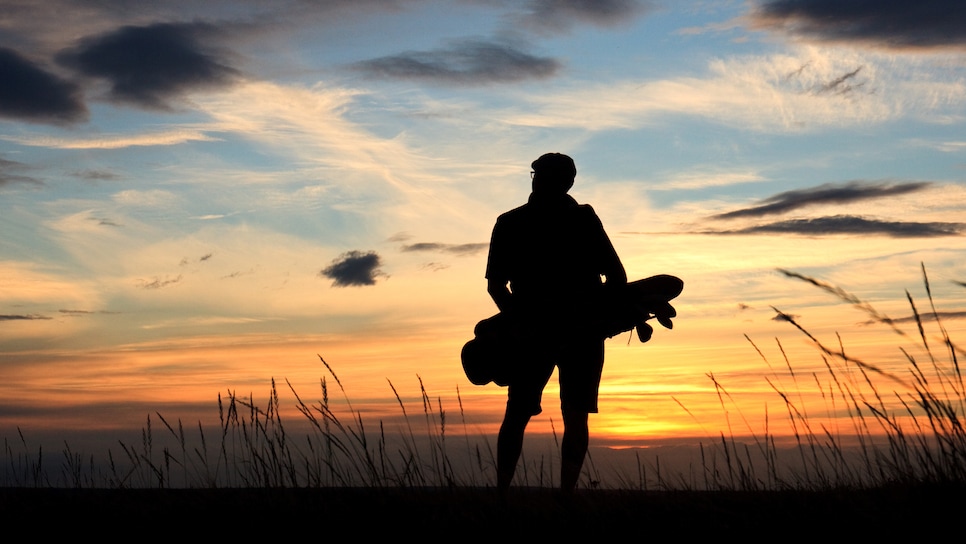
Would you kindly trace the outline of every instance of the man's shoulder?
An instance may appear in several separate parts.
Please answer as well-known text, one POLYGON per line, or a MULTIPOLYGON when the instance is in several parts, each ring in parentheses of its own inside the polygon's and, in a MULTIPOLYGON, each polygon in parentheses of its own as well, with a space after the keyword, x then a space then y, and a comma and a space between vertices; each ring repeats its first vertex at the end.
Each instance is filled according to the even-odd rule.
MULTIPOLYGON (((530 204, 524 204, 501 214, 497 217, 497 223, 506 225, 511 224, 527 223, 535 220, 535 212, 533 208, 530 204)), ((600 221, 598 216, 593 208, 590 204, 580 204, 574 203, 567 213, 582 219, 592 220, 596 222, 600 221)))
POLYGON ((525 204, 505 212, 499 215, 496 222, 510 222, 524 220, 529 214, 528 204, 525 204))
POLYGON ((576 209, 577 213, 582 219, 590 222, 596 224, 600 224, 601 222, 599 217, 596 212, 590 204, 579 204, 576 209))

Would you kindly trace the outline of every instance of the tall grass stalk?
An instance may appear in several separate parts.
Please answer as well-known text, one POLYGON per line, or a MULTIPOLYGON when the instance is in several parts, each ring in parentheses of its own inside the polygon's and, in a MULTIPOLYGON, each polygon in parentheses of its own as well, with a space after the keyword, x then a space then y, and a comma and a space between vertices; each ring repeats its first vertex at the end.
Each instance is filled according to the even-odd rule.
MULTIPOLYGON (((966 432, 963 422, 966 412, 966 389, 958 360, 965 352, 952 341, 934 301, 925 266, 921 267, 930 313, 921 314, 911 293, 905 293, 918 334, 912 336, 899 328, 899 322, 876 310, 872 305, 840 288, 798 273, 781 270, 785 276, 810 283, 865 312, 873 322, 885 325, 906 341, 915 340, 913 347, 898 347, 907 367, 898 369, 860 359, 847 352, 838 333, 835 346, 824 342, 798 322, 793 316, 775 308, 778 317, 802 333, 818 349, 826 374, 812 373, 815 391, 823 404, 825 417, 816 416, 806 399, 806 391, 780 342, 778 346, 791 387, 782 386, 777 373, 766 381, 783 402, 794 443, 795 458, 779 462, 779 448, 767 429, 761 437, 745 422, 753 447, 741 445, 728 419, 728 434, 721 433, 719 445, 702 449, 706 487, 713 489, 862 488, 912 484, 966 484, 966 432), (843 409, 851 430, 845 432, 830 424, 843 409), (942 352, 937 354, 928 330, 938 330, 942 352), (912 354, 912 349, 922 352, 924 362, 912 354), (764 474, 755 471, 756 466, 764 466, 764 474)), ((733 400, 714 376, 709 374, 726 415, 733 400)), ((745 336, 769 368, 775 369, 760 348, 745 336)))
MULTIPOLYGON (((782 363, 775 366, 751 337, 744 336, 769 370, 765 380, 781 403, 792 448, 782 446, 774 415, 765 408, 763 429, 754 428, 729 390, 714 374, 707 374, 725 418, 725 430, 705 434, 716 438, 700 445, 700 467, 689 466, 687 474, 668 474, 660 456, 647 464, 637 455, 636 478, 619 481, 622 488, 741 490, 865 488, 904 484, 966 484, 966 390, 959 360, 966 352, 953 342, 935 303, 924 266, 922 272, 930 312, 921 313, 911 293, 905 292, 917 333, 907 334, 896 321, 839 287, 794 272, 780 271, 787 277, 812 284, 862 311, 913 345, 899 347, 901 364, 869 362, 848 353, 839 334, 832 343, 822 341, 790 315, 775 308, 777 316, 805 336, 816 349, 822 365, 807 373, 796 368, 782 343, 775 339, 782 363)), ((206 427, 198 422, 197 437, 186 431, 182 420, 169 420, 159 413, 147 417, 138 442, 118 441, 118 448, 109 450, 103 465, 65 445, 60 465, 40 447, 32 448, 19 428, 19 444, 4 440, 6 460, 0 485, 20 487, 56 486, 133 488, 164 487, 428 487, 489 486, 495 478, 495 454, 487 437, 471 438, 458 388, 457 397, 464 440, 454 442, 452 420, 440 397, 433 398, 418 375, 422 425, 392 382, 387 383, 401 411, 402 429, 387 431, 384 420, 373 424, 353 405, 342 381, 325 359, 318 357, 327 374, 319 379, 320 400, 307 401, 286 381, 302 420, 293 434, 284 416, 275 379, 263 401, 230 390, 217 396, 218 427, 206 427), (338 387, 344 407, 330 399, 332 381, 338 387), (162 432, 155 433, 155 421, 161 421, 162 432)), ((523 457, 516 477, 521 485, 553 487, 560 447, 555 426, 550 420, 554 451, 523 457)), ((605 487, 594 456, 589 453, 581 486, 605 487)), ((691 416, 695 417, 681 401, 671 398, 691 416)))

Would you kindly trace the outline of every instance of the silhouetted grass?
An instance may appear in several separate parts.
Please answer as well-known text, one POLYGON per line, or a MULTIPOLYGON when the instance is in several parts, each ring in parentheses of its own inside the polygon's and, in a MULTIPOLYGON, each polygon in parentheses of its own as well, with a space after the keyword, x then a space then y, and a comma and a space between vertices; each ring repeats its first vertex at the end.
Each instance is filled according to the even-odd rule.
MULTIPOLYGON (((844 290, 798 273, 782 271, 786 276, 809 283, 858 308, 914 346, 899 348, 907 367, 899 370, 856 358, 841 344, 831 347, 808 331, 792 316, 776 309, 777 315, 801 333, 815 346, 825 372, 797 372, 779 341, 782 363, 776 367, 752 339, 745 337, 766 365, 790 380, 791 387, 784 386, 777 372, 766 378, 785 410, 781 419, 790 430, 794 448, 782 447, 769 413, 763 429, 754 429, 741 415, 743 430, 737 433, 730 421, 717 438, 700 446, 701 463, 686 474, 668 473, 657 460, 650 465, 637 460, 638 474, 603 483, 593 457, 588 457, 582 486, 641 491, 702 490, 741 492, 881 489, 899 486, 962 486, 966 481, 966 432, 963 427, 966 393, 958 358, 965 353, 951 339, 936 308, 924 267, 923 276, 930 312, 921 314, 911 294, 906 293, 918 334, 908 335, 891 319, 844 290), (846 413, 847 431, 831 424, 823 414, 846 413)), ((489 438, 469 433, 458 388, 456 394, 460 424, 454 433, 453 419, 439 398, 430 398, 420 378, 420 410, 407 406, 392 383, 388 384, 399 406, 402 428, 387 432, 383 421, 371 422, 353 404, 334 369, 320 356, 327 375, 319 380, 319 400, 307 401, 286 381, 301 419, 295 433, 283 413, 275 379, 263 404, 230 391, 218 397, 218 426, 185 428, 181 420, 170 421, 158 412, 148 417, 137 442, 118 441, 117 448, 108 450, 106 463, 72 450, 67 443, 58 455, 32 448, 22 432, 17 442, 4 442, 6 458, 2 487, 143 489, 150 488, 248 488, 472 489, 490 487, 495 477, 495 457, 489 438), (331 402, 332 382, 341 401, 331 402)), ((549 455, 524 458, 517 475, 521 485, 542 488, 555 486, 556 457, 549 455)), ((737 404, 724 383, 708 374, 724 413, 730 413, 737 404)))
MULTIPOLYGON (((900 328, 897 321, 876 310, 872 305, 838 287, 801 274, 780 270, 788 277, 807 282, 866 312, 872 322, 886 326, 912 345, 898 347, 906 366, 900 369, 859 359, 847 352, 838 334, 834 348, 819 339, 790 315, 776 308, 777 316, 805 335, 820 354, 825 372, 799 376, 780 342, 777 343, 792 387, 781 386, 776 379, 765 378, 782 401, 794 441, 792 458, 783 454, 766 423, 763 433, 746 426, 750 440, 738 439, 733 431, 722 432, 718 443, 702 448, 705 489, 757 490, 794 489, 863 489, 910 485, 962 486, 966 481, 966 434, 962 425, 966 407, 966 391, 959 360, 965 351, 953 342, 935 305, 925 266, 922 271, 930 312, 922 315, 909 291, 905 292, 917 333, 911 336, 900 328), (850 430, 843 432, 819 414, 835 414, 845 410, 850 430), (805 399, 819 397, 818 409, 805 399), (930 340, 930 330, 938 332, 938 342, 930 340), (912 351, 922 353, 918 359, 912 351)), ((734 403, 726 389, 714 376, 709 374, 725 412, 734 403)), ((775 368, 753 340, 745 336, 768 366, 775 368)))

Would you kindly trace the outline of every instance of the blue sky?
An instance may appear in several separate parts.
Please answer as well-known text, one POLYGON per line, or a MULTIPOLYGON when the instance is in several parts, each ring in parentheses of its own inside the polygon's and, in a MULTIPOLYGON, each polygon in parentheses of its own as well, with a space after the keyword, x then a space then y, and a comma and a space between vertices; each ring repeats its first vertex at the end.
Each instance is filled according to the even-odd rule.
MULTIPOLYGON (((429 376, 445 390, 463 381, 453 357, 476 321, 494 312, 482 279, 490 230, 497 215, 526 201, 530 161, 549 150, 571 154, 579 167, 573 196, 596 207, 632 278, 673 272, 686 280, 678 328, 647 346, 633 345, 610 357, 614 383, 639 385, 654 376, 632 376, 635 357, 667 357, 701 381, 706 370, 738 371, 743 333, 770 335, 781 329, 770 306, 813 318, 816 327, 852 326, 861 316, 841 318, 828 295, 778 274, 777 267, 814 275, 906 316, 903 290, 918 287, 924 263, 951 320, 962 305, 966 155, 966 7, 956 1, 718 1, 505 1, 141 2, 3 2, 0 14, 0 342, 0 376, 38 407, 46 399, 70 399, 80 388, 62 358, 73 352, 98 361, 78 383, 110 382, 118 367, 150 383, 199 383, 212 395, 223 386, 315 372, 315 352, 333 353, 365 376, 429 376), (234 365, 238 345, 256 345, 305 362, 234 365), (191 372, 169 362, 198 346, 224 346, 224 353, 197 350, 191 372), (376 349, 385 366, 347 361, 376 349), (371 344, 407 345, 411 358, 371 344), (213 370, 200 379, 197 365, 213 370)), ((120 381, 109 393, 130 402, 129 382, 120 381)), ((30 408, 6 406, 3 411, 26 419, 30 408)))

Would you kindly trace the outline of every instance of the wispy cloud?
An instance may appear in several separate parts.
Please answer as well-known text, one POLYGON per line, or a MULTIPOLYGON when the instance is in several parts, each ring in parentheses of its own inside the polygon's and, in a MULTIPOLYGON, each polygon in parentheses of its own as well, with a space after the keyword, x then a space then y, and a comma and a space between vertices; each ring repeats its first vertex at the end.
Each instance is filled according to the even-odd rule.
POLYGON ((653 6, 653 2, 637 0, 531 0, 524 5, 524 14, 514 18, 518 23, 528 29, 540 32, 557 32, 566 31, 578 24, 588 24, 601 27, 610 27, 626 23, 649 10, 653 6))
POLYGON ((110 98, 115 101, 152 109, 167 110, 172 108, 172 102, 195 90, 227 86, 238 79, 240 73, 227 62, 227 54, 211 44, 218 35, 218 27, 203 23, 160 23, 147 26, 128 26, 103 34, 82 39, 79 44, 56 55, 58 62, 86 76, 106 80, 110 87, 110 98))
POLYGON ((0 321, 9 321, 32 320, 49 320, 53 318, 45 316, 34 314, 6 314, 4 315, 0 315, 0 321))
POLYGON ((862 68, 861 66, 856 69, 835 78, 819 87, 818 92, 824 93, 843 94, 851 92, 856 89, 865 85, 865 82, 854 83, 862 68))
POLYGON ((446 244, 443 243, 422 242, 402 246, 402 251, 407 252, 435 252, 448 253, 458 255, 474 255, 486 250, 489 247, 487 243, 446 244))
POLYGON ((162 288, 179 283, 183 278, 182 274, 175 277, 155 278, 149 281, 147 280, 140 280, 137 286, 139 289, 153 290, 162 288))
POLYGON ((733 57, 711 60, 704 75, 648 81, 634 80, 612 81, 605 85, 592 83, 552 93, 522 96, 528 106, 504 115, 507 123, 546 127, 581 127, 592 130, 627 129, 645 126, 661 115, 689 115, 748 130, 767 132, 803 131, 877 123, 905 116, 934 116, 958 110, 966 98, 966 87, 960 82, 906 77, 916 70, 912 63, 905 64, 870 53, 806 47, 792 53, 758 57, 733 57), (926 92, 936 99, 926 103, 920 98, 926 92))
POLYGON ((85 120, 89 114, 82 100, 82 94, 78 85, 52 74, 12 49, 0 47, 0 74, 3 74, 3 82, 0 86, 0 116, 29 122, 53 124, 67 124, 85 120))
POLYGON ((958 152, 966 149, 966 141, 949 141, 939 144, 939 149, 945 152, 958 152))
POLYGON ((553 76, 562 67, 558 60, 532 55, 513 45, 493 41, 467 40, 452 44, 448 47, 429 51, 414 51, 363 61, 352 65, 355 69, 370 76, 383 78, 417 80, 447 84, 470 85, 517 82, 532 79, 541 79, 553 76))
POLYGON ((353 250, 345 253, 333 260, 329 266, 321 270, 320 275, 333 280, 333 285, 338 287, 375 285, 377 276, 384 275, 380 269, 381 259, 376 252, 365 252, 353 250))
MULTIPOLYGON (((927 312, 919 314, 918 317, 914 315, 893 319, 893 322, 898 323, 903 323, 916 322, 922 320, 936 320, 959 319, 966 319, 966 311, 939 311, 937 312, 927 312)), ((868 324, 878 323, 876 321, 869 321, 868 324)))
POLYGON ((806 219, 796 219, 781 221, 735 229, 705 230, 705 234, 744 235, 767 234, 831 235, 879 235, 897 238, 926 238, 952 236, 959 236, 966 233, 966 223, 885 221, 850 215, 831 216, 806 219))
POLYGON ((113 172, 102 170, 86 170, 74 172, 71 174, 83 180, 94 181, 110 181, 119 179, 120 176, 113 172))
POLYGON ((757 172, 749 171, 721 172, 708 168, 682 172, 675 172, 672 177, 649 186, 648 190, 692 190, 713 187, 722 187, 750 183, 757 183, 767 181, 766 177, 757 172))
POLYGON ((846 2, 835 0, 767 0, 760 2, 752 14, 753 25, 760 28, 768 28, 813 40, 861 43, 882 48, 916 50, 931 48, 966 48, 966 13, 960 0, 875 0, 846 2))
POLYGON ((176 145, 196 141, 218 141, 218 139, 207 135, 203 131, 188 129, 174 129, 162 132, 128 135, 107 135, 95 137, 61 138, 45 136, 0 136, 1 139, 18 143, 27 146, 60 149, 118 149, 139 146, 161 146, 176 145))
POLYGON ((14 161, 0 159, 0 189, 6 185, 19 184, 23 184, 42 185, 42 182, 34 178, 16 173, 16 172, 28 168, 24 164, 14 161))
POLYGON ((85 310, 63 309, 59 309, 58 313, 69 316, 76 317, 92 315, 112 315, 120 313, 118 312, 104 310, 96 311, 85 310))
POLYGON ((854 181, 843 185, 827 184, 807 189, 783 192, 765 199, 757 205, 713 216, 714 219, 730 219, 746 217, 759 217, 785 213, 810 206, 824 204, 845 204, 912 193, 929 188, 932 184, 928 182, 872 183, 854 181))

